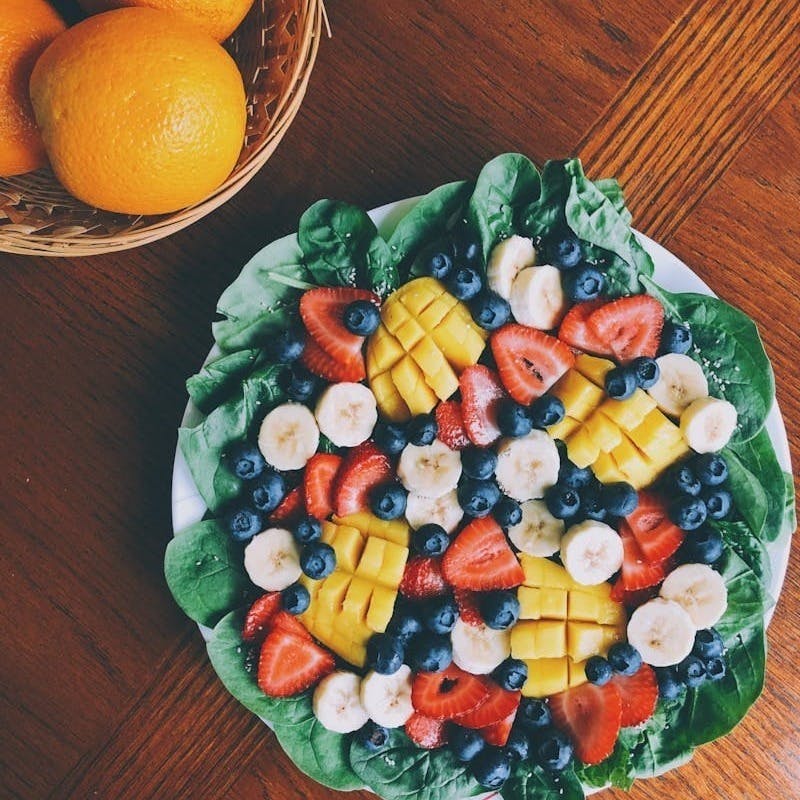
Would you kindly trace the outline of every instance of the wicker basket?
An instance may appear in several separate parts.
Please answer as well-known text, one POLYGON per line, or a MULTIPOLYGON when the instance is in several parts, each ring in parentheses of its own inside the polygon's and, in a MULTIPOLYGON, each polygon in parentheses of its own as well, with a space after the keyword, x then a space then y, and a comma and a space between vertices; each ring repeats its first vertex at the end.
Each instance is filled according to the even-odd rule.
POLYGON ((234 171, 217 190, 200 203, 172 214, 156 216, 131 216, 107 212, 85 205, 67 193, 47 168, 10 178, 0 178, 0 251, 33 255, 64 256, 84 256, 128 249, 163 238, 195 222, 228 200, 250 180, 272 154, 299 110, 315 60, 325 17, 322 0, 257 0, 246 19, 225 45, 236 61, 244 78, 247 95, 248 118, 244 145, 234 171))

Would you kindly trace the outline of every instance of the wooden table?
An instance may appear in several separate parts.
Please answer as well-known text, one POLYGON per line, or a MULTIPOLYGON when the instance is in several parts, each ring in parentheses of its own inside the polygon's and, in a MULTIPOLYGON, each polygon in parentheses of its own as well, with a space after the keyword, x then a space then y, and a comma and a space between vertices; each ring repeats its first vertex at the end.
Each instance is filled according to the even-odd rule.
MULTIPOLYGON (((295 227, 300 211, 320 196, 338 197, 369 207, 424 191, 445 181, 475 174, 479 165, 498 152, 520 149, 537 161, 578 153, 592 176, 620 176, 638 227, 680 256, 718 291, 757 319, 773 362, 795 463, 800 463, 798 244, 800 240, 800 2, 796 0, 728 0, 721 2, 593 0, 480 2, 476 0, 330 1, 334 39, 324 42, 304 107, 274 158, 236 199, 187 231, 140 250, 90 259, 57 260, 0 256, 0 308, 3 324, 0 502, 2 526, 2 656, 0 660, 0 797, 195 800, 329 797, 290 766, 266 728, 227 695, 208 664, 198 631, 175 608, 162 577, 162 556, 170 529, 170 477, 178 422, 186 399, 183 381, 206 356, 216 298, 255 250, 295 227)), ((800 798, 797 633, 800 623, 800 559, 795 552, 769 637, 771 646, 766 692, 746 721, 725 741, 701 749, 692 764, 666 777, 636 784, 630 799, 800 798)))

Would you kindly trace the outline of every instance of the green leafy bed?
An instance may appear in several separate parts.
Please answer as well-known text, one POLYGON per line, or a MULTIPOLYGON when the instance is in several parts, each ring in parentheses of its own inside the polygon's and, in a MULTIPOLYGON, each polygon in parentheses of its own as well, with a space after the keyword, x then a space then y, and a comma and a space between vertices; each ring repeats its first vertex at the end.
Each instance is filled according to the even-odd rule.
MULTIPOLYGON (((505 154, 486 164, 475 182, 448 183, 425 196, 398 223, 389 239, 382 238, 366 212, 349 204, 325 200, 316 203, 301 217, 298 234, 276 241, 257 254, 220 298, 213 333, 221 354, 187 382, 188 394, 206 417, 196 427, 180 429, 178 442, 211 518, 240 492, 240 481, 225 468, 221 456, 229 444, 250 434, 268 410, 286 399, 280 385, 281 366, 268 363, 263 347, 271 334, 293 320, 302 290, 317 285, 355 285, 371 288, 383 298, 414 274, 420 257, 444 235, 455 219, 466 219, 479 234, 484 256, 500 240, 518 232, 537 238, 566 225, 582 240, 585 256, 605 270, 611 296, 647 291, 662 302, 669 317, 690 324, 696 346, 692 353, 706 372, 712 394, 726 398, 737 407, 740 425, 725 452, 738 516, 717 524, 728 546, 721 569, 728 585, 729 607, 718 627, 729 649, 728 674, 721 682, 705 684, 672 703, 660 702, 655 715, 641 728, 624 730, 613 754, 602 764, 554 776, 528 764, 519 764, 501 794, 510 800, 578 800, 587 787, 630 786, 636 777, 653 776, 689 760, 695 747, 726 734, 741 720, 762 689, 765 663, 764 618, 770 604, 771 571, 767 545, 795 531, 793 479, 782 470, 764 425, 774 397, 774 375, 753 321, 721 300, 706 295, 669 293, 652 280, 653 262, 632 231, 621 189, 615 180, 589 181, 577 159, 547 162, 541 172, 522 154, 505 154)), ((313 715, 309 693, 287 700, 270 699, 258 689, 253 670, 254 658, 240 638, 243 609, 256 593, 243 568, 241 546, 233 544, 216 521, 210 518, 178 533, 166 548, 165 575, 175 599, 191 619, 213 629, 208 645, 210 660, 230 694, 272 726, 279 741, 298 767, 322 784, 343 791, 367 785, 386 799, 442 800, 477 795, 484 792, 447 750, 425 751, 414 746, 401 731, 394 731, 388 747, 375 755, 319 725, 313 715)))

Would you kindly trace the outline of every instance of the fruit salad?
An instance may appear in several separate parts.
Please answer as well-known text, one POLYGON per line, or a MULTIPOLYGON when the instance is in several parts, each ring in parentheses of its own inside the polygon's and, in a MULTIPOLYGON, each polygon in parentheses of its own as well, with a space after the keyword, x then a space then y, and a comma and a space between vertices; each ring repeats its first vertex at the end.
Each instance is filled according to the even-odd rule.
POLYGON ((577 160, 548 162, 541 173, 523 156, 507 153, 486 165, 475 182, 447 184, 421 199, 384 239, 363 210, 330 201, 317 202, 301 219, 299 233, 265 248, 222 295, 214 335, 221 352, 187 383, 203 420, 180 431, 180 449, 209 511, 204 520, 177 535, 166 551, 166 575, 176 599, 192 618, 210 627, 209 656, 229 691, 269 723, 297 767, 332 789, 368 788, 384 798, 461 798, 493 790, 508 798, 583 798, 586 791, 663 772, 686 761, 695 747, 729 732, 759 695, 765 671, 764 618, 770 603, 770 543, 794 531, 794 488, 779 464, 764 425, 775 395, 771 368, 752 320, 715 297, 670 293, 653 282, 653 262, 629 226, 631 220, 616 180, 589 181, 577 160))

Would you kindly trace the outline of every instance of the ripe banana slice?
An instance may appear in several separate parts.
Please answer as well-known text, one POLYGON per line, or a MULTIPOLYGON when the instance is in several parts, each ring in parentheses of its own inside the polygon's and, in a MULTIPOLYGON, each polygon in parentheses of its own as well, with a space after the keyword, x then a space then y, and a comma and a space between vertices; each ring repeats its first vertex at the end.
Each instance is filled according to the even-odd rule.
POLYGON ((439 498, 456 488, 461 474, 461 458, 458 452, 452 450, 439 440, 435 440, 432 444, 424 446, 407 445, 401 454, 397 469, 397 476, 407 491, 431 498, 439 498))
POLYGON ((411 670, 407 665, 403 665, 398 671, 391 675, 380 674, 374 671, 368 672, 361 683, 360 696, 361 704, 368 715, 377 724, 387 728, 397 728, 403 726, 414 712, 411 696, 412 689, 411 670))
POLYGON ((416 493, 410 493, 407 497, 407 502, 405 514, 407 522, 415 530, 428 523, 434 523, 439 525, 450 534, 454 532, 463 517, 463 510, 458 502, 457 491, 454 489, 437 498, 432 498, 416 493))
POLYGON ((570 527, 561 541, 560 554, 563 565, 575 582, 585 585, 598 585, 607 580, 620 569, 623 559, 623 547, 621 538, 615 530, 605 523, 593 520, 587 520, 570 527))
POLYGON ((672 601, 661 598, 655 598, 638 607, 631 616, 628 624, 627 635, 628 640, 640 653, 644 662, 655 667, 665 667, 680 663, 692 651, 695 635, 695 627, 689 615, 683 607, 672 601))
POLYGON ((360 696, 361 680, 357 674, 346 671, 336 671, 324 678, 319 684, 314 692, 312 702, 313 711, 317 719, 326 729, 339 733, 348 733, 358 730, 368 721, 369 717, 361 702, 360 696))
POLYGON ((476 675, 483 674, 489 674, 510 656, 511 644, 511 637, 510 630, 501 631, 492 629, 485 625, 470 625, 459 619, 456 623, 451 633, 451 637, 453 652, 453 662, 461 669, 476 675))
POLYGON ((678 418, 695 399, 708 396, 708 385, 706 377, 700 365, 687 355, 670 353, 656 359, 660 372, 658 381, 647 391, 665 414, 678 418))
POLYGON ((522 516, 521 522, 509 528, 508 536, 512 543, 521 551, 529 555, 543 557, 551 556, 559 551, 565 530, 565 523, 551 514, 542 500, 529 500, 521 504, 522 516))
POLYGON ((698 453, 706 453, 717 452, 727 445, 737 425, 738 415, 735 406, 728 401, 712 397, 705 397, 694 400, 683 412, 680 419, 680 428, 689 446, 698 453))
POLYGON ((721 575, 706 564, 685 564, 672 571, 663 582, 660 593, 661 597, 679 604, 687 612, 696 628, 701 629, 712 627, 721 619, 727 607, 727 587, 721 575))
POLYGON ((505 494, 520 502, 543 497, 546 490, 557 482, 560 463, 554 440, 545 431, 535 430, 523 437, 502 440, 497 448, 498 463, 495 473, 498 483, 505 494))
POLYGON ((320 396, 315 409, 315 415, 319 429, 334 445, 341 447, 353 447, 362 443, 368 439, 377 421, 377 405, 375 396, 368 387, 360 383, 343 382, 329 386, 320 396))
POLYGON ((301 470, 316 452, 319 444, 319 430, 316 420, 308 408, 301 404, 287 403, 277 407, 267 414, 260 427, 258 438, 258 447, 268 464, 281 471, 301 470))
POLYGON ((297 581, 301 577, 300 556, 297 545, 291 533, 284 528, 271 528, 254 536, 245 548, 244 555, 244 565, 250 579, 256 585, 267 591, 281 591, 297 581))
POLYGON ((512 283, 509 301, 512 313, 518 323, 542 330, 551 330, 560 323, 567 309, 567 300, 562 287, 560 270, 550 265, 542 265, 523 269, 517 274, 512 283))
POLYGON ((489 287, 506 300, 510 298, 513 280, 521 270, 534 265, 536 257, 536 252, 531 239, 514 235, 496 245, 491 253, 487 267, 487 276, 489 287))

